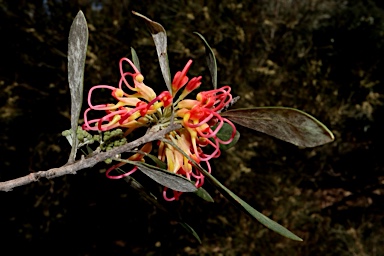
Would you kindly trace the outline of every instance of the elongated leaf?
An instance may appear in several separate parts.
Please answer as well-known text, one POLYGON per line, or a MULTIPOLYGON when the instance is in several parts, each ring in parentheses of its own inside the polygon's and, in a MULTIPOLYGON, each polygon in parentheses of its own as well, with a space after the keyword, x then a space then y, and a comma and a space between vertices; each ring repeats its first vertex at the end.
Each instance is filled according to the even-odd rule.
POLYGON ((131 49, 132 60, 134 64, 139 71, 140 73, 141 71, 139 59, 136 52, 132 46, 131 49))
POLYGON ((137 181, 132 177, 130 176, 126 176, 128 177, 124 177, 124 180, 134 189, 148 202, 154 205, 159 209, 165 212, 166 213, 168 213, 170 218, 178 222, 186 231, 192 235, 201 243, 201 239, 192 227, 182 220, 178 213, 173 212, 170 211, 164 206, 159 202, 158 202, 156 197, 148 190, 145 188, 137 181))
POLYGON ((138 167, 143 173, 160 184, 169 188, 176 191, 185 192, 195 192, 197 189, 193 183, 187 179, 179 175, 175 174, 172 173, 166 170, 151 166, 144 164, 139 164, 138 167))
POLYGON ((157 157, 151 154, 138 150, 131 150, 133 151, 128 151, 130 152, 139 153, 149 158, 155 163, 158 168, 162 169, 166 169, 167 167, 166 163, 162 161, 157 157))
POLYGON ((68 41, 68 80, 70 89, 71 97, 71 119, 72 141, 72 148, 70 156, 68 162, 74 162, 75 160, 77 149, 78 144, 77 131, 78 122, 80 114, 83 96, 83 87, 84 69, 86 54, 88 39, 88 29, 86 20, 82 11, 79 11, 72 24, 70 29, 68 41))
POLYGON ((162 25, 158 23, 151 20, 145 16, 141 14, 134 11, 132 11, 133 14, 143 19, 147 25, 153 38, 155 44, 162 73, 164 79, 167 87, 169 91, 172 95, 171 78, 170 71, 167 52, 167 37, 166 32, 162 25))
POLYGON ((184 228, 197 239, 200 244, 202 243, 200 238, 193 228, 186 223, 184 222, 179 222, 182 227, 184 228))
POLYGON ((334 140, 334 136, 330 130, 322 123, 310 115, 302 111, 296 109, 283 107, 259 107, 257 108, 239 109, 231 110, 221 113, 221 115, 242 126, 262 132, 298 146, 305 147, 313 147, 328 143, 334 140))
POLYGON ((206 51, 206 56, 207 64, 211 74, 211 77, 214 89, 217 89, 217 65, 215 56, 213 51, 206 40, 205 39, 200 33, 196 32, 194 32, 204 43, 206 51))
POLYGON ((208 180, 210 180, 212 184, 216 186, 222 194, 224 196, 229 200, 236 205, 246 213, 257 220, 263 225, 281 235, 293 240, 298 241, 303 241, 302 239, 281 225, 259 212, 247 203, 240 198, 230 190, 223 185, 215 178, 208 172, 201 167, 201 171, 208 180))
POLYGON ((153 204, 160 209, 164 211, 167 211, 165 207, 158 202, 156 196, 155 196, 148 190, 142 186, 142 184, 137 181, 137 180, 130 176, 125 176, 124 179, 129 185, 129 186, 137 191, 143 198, 146 201, 153 204))
POLYGON ((161 169, 166 169, 167 166, 165 162, 162 161, 157 157, 151 154, 146 153, 145 156, 149 157, 157 166, 158 167, 161 169))
POLYGON ((174 143, 164 138, 162 141, 171 145, 184 155, 194 165, 222 194, 224 196, 230 201, 237 206, 243 211, 260 222, 263 225, 281 235, 293 240, 298 241, 303 241, 302 239, 287 229, 271 219, 259 212, 251 206, 236 195, 222 184, 207 171, 198 164, 174 143))
POLYGON ((175 174, 163 169, 141 162, 137 161, 133 161, 121 159, 113 159, 115 160, 128 163, 137 166, 139 170, 158 183, 173 190, 183 192, 194 192, 198 190, 193 183, 189 180, 179 175, 175 174))
MULTIPOLYGON (((232 128, 229 124, 225 123, 224 123, 220 130, 218 131, 217 136, 220 140, 227 141, 231 138, 232 134, 232 128)), ((220 144, 220 149, 222 150, 226 150, 234 146, 238 141, 240 137, 240 133, 236 130, 236 134, 231 143, 227 144, 220 144)), ((216 127, 212 128, 215 129, 215 128, 216 127)))
POLYGON ((203 187, 200 187, 195 193, 196 195, 209 202, 214 202, 213 198, 210 195, 203 187))

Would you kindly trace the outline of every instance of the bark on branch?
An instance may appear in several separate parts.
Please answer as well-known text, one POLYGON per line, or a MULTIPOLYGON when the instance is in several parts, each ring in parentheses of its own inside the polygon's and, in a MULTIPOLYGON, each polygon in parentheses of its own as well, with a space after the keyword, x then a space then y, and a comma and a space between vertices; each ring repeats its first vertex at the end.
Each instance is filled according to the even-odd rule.
POLYGON ((96 164, 109 158, 113 158, 118 154, 134 149, 148 142, 162 139, 166 134, 181 127, 178 123, 175 125, 171 125, 164 129, 157 132, 150 132, 138 139, 122 146, 118 147, 106 152, 102 152, 91 155, 85 158, 82 155, 82 158, 73 163, 67 164, 63 166, 57 168, 53 168, 46 171, 40 171, 32 173, 28 175, 0 183, 0 191, 11 191, 13 188, 25 185, 37 181, 41 178, 45 178, 50 179, 57 177, 62 176, 69 174, 76 174, 76 172, 83 169, 92 167, 96 164))

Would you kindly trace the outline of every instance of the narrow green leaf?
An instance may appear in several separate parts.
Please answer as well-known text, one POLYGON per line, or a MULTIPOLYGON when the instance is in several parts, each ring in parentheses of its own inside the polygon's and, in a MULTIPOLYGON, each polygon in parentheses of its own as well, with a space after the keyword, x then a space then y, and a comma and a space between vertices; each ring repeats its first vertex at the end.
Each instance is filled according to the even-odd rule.
POLYGON ((68 43, 68 81, 70 89, 71 99, 71 119, 72 141, 72 148, 68 162, 70 163, 75 161, 78 144, 77 131, 78 122, 80 114, 83 96, 83 87, 84 69, 88 39, 88 29, 86 20, 82 11, 79 11, 74 20, 70 28, 68 43))
POLYGON ((123 178, 129 185, 131 187, 137 191, 143 198, 146 201, 153 204, 160 209, 164 211, 167 211, 165 207, 158 202, 156 196, 155 196, 148 190, 142 186, 142 184, 137 181, 137 180, 130 176, 127 176, 123 178))
POLYGON ((142 162, 137 161, 133 161, 121 159, 113 159, 115 160, 128 163, 137 166, 139 170, 158 183, 173 190, 183 192, 194 192, 198 190, 193 183, 189 180, 179 175, 172 173, 167 170, 162 169, 142 162))
POLYGON ((198 164, 174 143, 164 138, 162 141, 171 145, 184 155, 212 184, 216 186, 216 187, 222 194, 224 196, 230 201, 237 206, 243 211, 260 222, 261 224, 281 235, 293 240, 298 241, 303 241, 302 239, 287 229, 271 219, 259 212, 240 198, 222 184, 207 171, 198 164))
POLYGON ((213 198, 210 195, 203 187, 199 187, 201 188, 198 188, 198 190, 194 192, 196 195, 209 202, 214 202, 213 198))
POLYGON ((162 25, 156 22, 155 22, 143 15, 134 11, 132 11, 133 14, 143 19, 147 25, 153 38, 155 44, 162 73, 164 79, 167 87, 169 91, 172 95, 171 78, 170 71, 167 52, 167 37, 166 32, 162 25))
POLYGON ((173 211, 169 211, 165 206, 160 203, 157 199, 150 191, 145 188, 137 181, 132 177, 128 176, 123 179, 129 184, 130 188, 131 187, 137 191, 143 198, 143 199, 149 203, 153 204, 155 206, 159 209, 168 214, 170 218, 178 222, 186 231, 192 235, 201 243, 201 239, 192 227, 182 220, 178 213, 177 213, 173 211))
MULTIPOLYGON (((217 136, 220 140, 227 141, 231 138, 232 134, 232 128, 229 124, 225 123, 224 123, 220 130, 218 131, 217 136)), ((240 137, 240 133, 236 130, 236 134, 231 143, 227 144, 220 144, 220 149, 222 150, 226 150, 234 146, 238 141, 240 137)), ((215 128, 216 127, 212 128, 215 129, 215 128)))
POLYGON ((130 152, 139 153, 149 158, 155 163, 157 167, 161 169, 165 169, 167 168, 167 164, 159 159, 159 158, 154 155, 138 150, 131 150, 133 151, 128 151, 130 152))
POLYGON ((259 212, 223 185, 215 178, 208 172, 202 168, 198 170, 200 170, 204 175, 209 180, 214 184, 225 197, 233 203, 238 206, 246 213, 257 220, 263 225, 281 235, 293 240, 298 241, 303 241, 302 239, 281 225, 259 212))
POLYGON ((186 223, 184 222, 179 222, 179 224, 191 234, 197 239, 200 244, 202 243, 200 238, 193 228, 186 223))
POLYGON ((149 157, 157 166, 158 167, 161 169, 166 169, 167 166, 165 162, 162 161, 157 157, 151 154, 145 153, 145 156, 149 157))
POLYGON ((211 74, 211 77, 214 89, 217 89, 217 65, 215 56, 213 51, 206 40, 205 39, 200 33, 196 32, 193 33, 198 36, 204 43, 206 51, 206 56, 207 64, 211 74))
POLYGON ((140 73, 141 71, 139 59, 136 52, 132 46, 131 49, 132 60, 134 64, 139 71, 140 73))
POLYGON ((334 141, 334 136, 330 130, 322 123, 310 115, 302 111, 293 108, 281 107, 257 107, 259 108, 236 109, 221 113, 222 116, 227 118, 236 123, 246 127, 252 129, 262 132, 298 146, 305 147, 314 147, 334 141))
POLYGON ((88 146, 90 145, 86 145, 87 154, 85 155, 91 155, 93 153, 93 149, 90 147, 88 146))

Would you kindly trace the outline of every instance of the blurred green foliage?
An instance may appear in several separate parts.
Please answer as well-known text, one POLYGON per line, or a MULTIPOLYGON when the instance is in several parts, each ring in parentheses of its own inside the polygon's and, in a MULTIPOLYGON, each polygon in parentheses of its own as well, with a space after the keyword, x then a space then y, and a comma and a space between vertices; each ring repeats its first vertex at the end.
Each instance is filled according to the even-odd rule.
MULTIPOLYGON (((131 45, 137 51, 146 83, 158 91, 165 89, 151 37, 142 23, 130 13, 133 9, 162 24, 168 33, 170 66, 173 73, 182 68, 190 57, 194 60, 190 75, 203 75, 206 88, 211 87, 209 72, 205 64, 204 45, 191 33, 196 30, 203 35, 216 53, 218 64, 218 83, 231 85, 235 94, 242 96, 235 107, 266 106, 290 106, 306 111, 326 124, 336 135, 335 143, 314 149, 301 149, 259 133, 240 128, 241 137, 238 144, 223 154, 214 167, 213 174, 228 187, 256 208, 304 238, 302 243, 290 241, 264 228, 236 209, 207 184, 205 188, 214 196, 215 204, 207 203, 192 195, 183 196, 181 201, 170 205, 181 212, 183 217, 201 236, 203 244, 199 244, 179 226, 143 200, 122 181, 112 181, 105 178, 102 172, 105 167, 101 164, 72 176, 36 183, 0 195, 2 204, 0 218, 3 236, 2 249, 10 245, 15 253, 28 251, 45 255, 253 255, 383 255, 384 167, 383 105, 384 7, 382 1, 366 0, 346 1, 326 0, 220 1, 129 1, 55 0, 13 1, 0 1, 0 120, 1 130, 0 179, 5 180, 62 165, 66 162, 70 148, 59 134, 70 126, 70 101, 66 70, 67 39, 70 25, 78 10, 83 10, 89 24, 90 35, 85 72, 85 93, 94 84, 118 84, 118 60, 123 56, 130 56, 131 45)), ((157 194, 161 189, 147 180, 157 194)))

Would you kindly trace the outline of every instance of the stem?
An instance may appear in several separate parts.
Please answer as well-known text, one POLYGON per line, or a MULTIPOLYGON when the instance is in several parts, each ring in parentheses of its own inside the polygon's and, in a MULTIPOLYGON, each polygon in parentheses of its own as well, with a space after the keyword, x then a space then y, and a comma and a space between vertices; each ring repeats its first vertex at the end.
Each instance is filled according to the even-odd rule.
POLYGON ((53 168, 46 171, 41 171, 35 172, 25 176, 3 182, 0 182, 0 191, 11 191, 13 188, 25 185, 37 181, 41 178, 45 178, 50 179, 62 176, 69 174, 76 174, 77 171, 92 167, 98 163, 122 153, 136 148, 143 144, 153 141, 158 140, 162 140, 166 134, 170 132, 181 128, 181 125, 175 124, 156 132, 151 131, 142 137, 129 143, 106 152, 101 152, 90 156, 86 158, 83 157, 79 160, 73 163, 67 164, 63 166, 57 168, 53 168))

